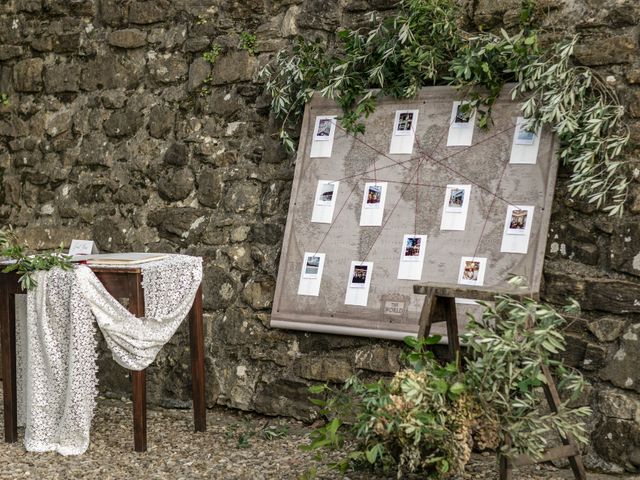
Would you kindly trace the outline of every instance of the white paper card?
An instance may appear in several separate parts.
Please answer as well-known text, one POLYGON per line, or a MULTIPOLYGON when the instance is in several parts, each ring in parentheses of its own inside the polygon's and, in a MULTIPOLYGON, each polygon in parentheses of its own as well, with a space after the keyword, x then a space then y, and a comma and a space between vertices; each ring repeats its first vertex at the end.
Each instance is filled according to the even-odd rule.
POLYGON ((365 183, 361 212, 360 226, 380 226, 382 225, 387 189, 387 182, 365 183))
POLYGON ((413 153, 413 146, 414 144, 419 110, 397 110, 395 113, 395 117, 389 152, 391 154, 409 154, 413 153))
POLYGON ((324 253, 305 252, 301 272, 298 290, 298 295, 318 296, 323 272, 325 257, 324 253))
POLYGON ((440 230, 465 230, 468 209, 470 201, 471 185, 447 185, 444 199, 442 216, 440 230))
POLYGON ((75 239, 71 242, 68 254, 71 255, 85 255, 96 254, 98 253, 97 249, 94 244, 94 241, 86 240, 79 240, 75 239))
POLYGON ((326 158, 331 157, 336 125, 336 116, 316 116, 311 148, 310 155, 311 158, 326 158))
POLYGON ((457 101, 453 103, 450 120, 449 127, 447 146, 468 146, 472 145, 473 135, 476 115, 475 111, 470 115, 464 113, 461 109, 464 102, 457 101))
POLYGON ((501 252, 510 253, 516 253, 527 254, 529 242, 534 211, 534 206, 514 206, 510 205, 507 209, 501 247, 501 252))
POLYGON ((417 280, 421 280, 426 248, 427 235, 405 234, 403 238, 397 279, 417 280))
POLYGON ((516 125, 513 139, 510 160, 509 164, 536 164, 540 140, 540 129, 536 132, 528 132, 523 128, 526 122, 524 117, 517 117, 516 125))
POLYGON ((332 223, 338 191, 339 181, 324 180, 320 180, 317 186, 311 222, 316 223, 332 223))
POLYGON ((484 282, 485 271, 486 269, 487 259, 478 257, 462 257, 460 266, 458 283, 464 285, 482 286, 484 282))
POLYGON ((352 261, 351 264, 345 298, 345 304, 352 305, 366 306, 368 301, 368 297, 372 274, 373 262, 366 262, 352 261))

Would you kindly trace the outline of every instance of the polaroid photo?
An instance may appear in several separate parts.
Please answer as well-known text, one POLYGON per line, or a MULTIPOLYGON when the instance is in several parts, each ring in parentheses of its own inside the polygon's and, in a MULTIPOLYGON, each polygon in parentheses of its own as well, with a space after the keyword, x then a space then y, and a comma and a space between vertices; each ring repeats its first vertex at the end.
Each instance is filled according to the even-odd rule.
POLYGON ((487 260, 486 258, 474 257, 462 257, 460 266, 458 284, 482 286, 484 282, 484 278, 487 260))
POLYGON ((463 102, 455 102, 452 113, 451 123, 451 127, 456 128, 465 129, 473 127, 473 121, 474 115, 467 103, 463 102))
POLYGON ((528 228, 530 220, 529 215, 529 211, 527 208, 513 207, 509 207, 508 225, 506 233, 510 235, 526 235, 528 228))
POLYGON ((357 288, 365 288, 367 281, 369 266, 364 264, 361 265, 355 264, 352 269, 350 282, 348 287, 357 288))
POLYGON ((532 131, 528 131, 525 127, 526 123, 524 122, 518 122, 516 130, 515 145, 533 145, 536 139, 536 133, 532 131))
POLYGON ((305 261, 303 273, 303 278, 314 279, 319 278, 319 273, 321 260, 321 256, 316 254, 305 255, 305 261))
POLYGON ((405 236, 402 254, 402 261, 409 261, 416 262, 420 261, 423 256, 424 242, 424 236, 405 236))
POLYGON ((417 119, 417 115, 418 111, 409 110, 407 111, 396 111, 394 130, 393 134, 397 136, 405 136, 412 135, 415 131, 417 119))
POLYGON ((314 133, 314 141, 330 141, 333 136, 333 130, 335 127, 335 116, 317 116, 316 119, 316 123, 314 133))
POLYGON ((366 198, 364 206, 366 208, 375 209, 379 209, 382 204, 383 186, 378 184, 371 184, 367 186, 365 194, 366 198))
POLYGON ((336 184, 331 182, 326 182, 324 183, 320 183, 318 189, 318 195, 316 201, 316 205, 321 206, 331 206, 333 202, 334 197, 336 188, 336 184))
POLYGON ((447 189, 447 202, 445 210, 453 213, 462 212, 464 208, 464 204, 466 200, 467 193, 466 189, 462 187, 456 186, 447 189))

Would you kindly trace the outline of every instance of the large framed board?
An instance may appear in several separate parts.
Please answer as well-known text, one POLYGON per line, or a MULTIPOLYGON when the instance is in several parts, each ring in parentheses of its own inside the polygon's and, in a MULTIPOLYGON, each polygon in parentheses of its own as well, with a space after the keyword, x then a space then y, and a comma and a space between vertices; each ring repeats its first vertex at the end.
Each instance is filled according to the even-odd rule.
POLYGON ((417 333, 423 296, 413 294, 413 284, 429 282, 445 285, 489 288, 497 293, 517 293, 508 280, 514 275, 526 277, 530 290, 539 291, 557 168, 555 139, 550 131, 529 132, 524 128, 520 102, 511 100, 508 85, 493 107, 491 128, 480 130, 457 90, 449 87, 425 88, 412 100, 382 99, 366 122, 366 133, 354 136, 346 132, 336 120, 342 111, 331 101, 316 94, 305 109, 271 319, 271 327, 398 339, 417 333))

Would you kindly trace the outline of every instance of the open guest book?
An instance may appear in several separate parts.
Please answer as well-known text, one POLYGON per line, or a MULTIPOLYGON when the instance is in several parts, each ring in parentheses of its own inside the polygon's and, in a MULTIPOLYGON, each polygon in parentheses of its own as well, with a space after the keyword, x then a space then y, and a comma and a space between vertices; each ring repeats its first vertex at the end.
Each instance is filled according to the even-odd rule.
POLYGON ((137 253, 131 252, 129 253, 93 254, 89 255, 74 255, 71 260, 74 262, 84 262, 91 265, 105 265, 124 266, 140 264, 155 261, 161 260, 167 257, 167 254, 151 253, 137 253))

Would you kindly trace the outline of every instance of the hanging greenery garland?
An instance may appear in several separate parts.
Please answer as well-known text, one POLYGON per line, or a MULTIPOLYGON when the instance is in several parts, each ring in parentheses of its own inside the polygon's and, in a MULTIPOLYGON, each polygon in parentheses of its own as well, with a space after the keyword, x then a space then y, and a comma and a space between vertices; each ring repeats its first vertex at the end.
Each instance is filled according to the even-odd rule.
POLYGON ((478 111, 479 126, 489 127, 492 107, 506 83, 516 82, 512 97, 524 99, 523 114, 528 120, 528 128, 533 129, 545 125, 551 128, 560 140, 559 156, 571 172, 568 187, 572 196, 583 198, 613 215, 622 214, 630 180, 625 155, 629 141, 629 131, 623 120, 624 112, 613 89, 592 70, 572 64, 571 59, 577 37, 542 52, 536 31, 530 28, 532 1, 526 1, 522 13, 523 30, 513 36, 504 31, 499 35, 491 33, 472 35, 464 31, 460 24, 461 13, 452 0, 401 0, 396 14, 379 21, 372 17, 373 28, 366 32, 345 29, 338 33, 338 42, 332 54, 321 43, 298 39, 291 53, 283 51, 259 73, 272 99, 272 111, 283 121, 280 137, 287 150, 294 151, 296 146, 291 133, 297 130, 306 103, 316 91, 334 100, 342 109, 341 125, 351 133, 364 132, 364 119, 374 110, 379 97, 413 98, 422 86, 445 83, 458 87, 470 101, 470 107, 478 111))

